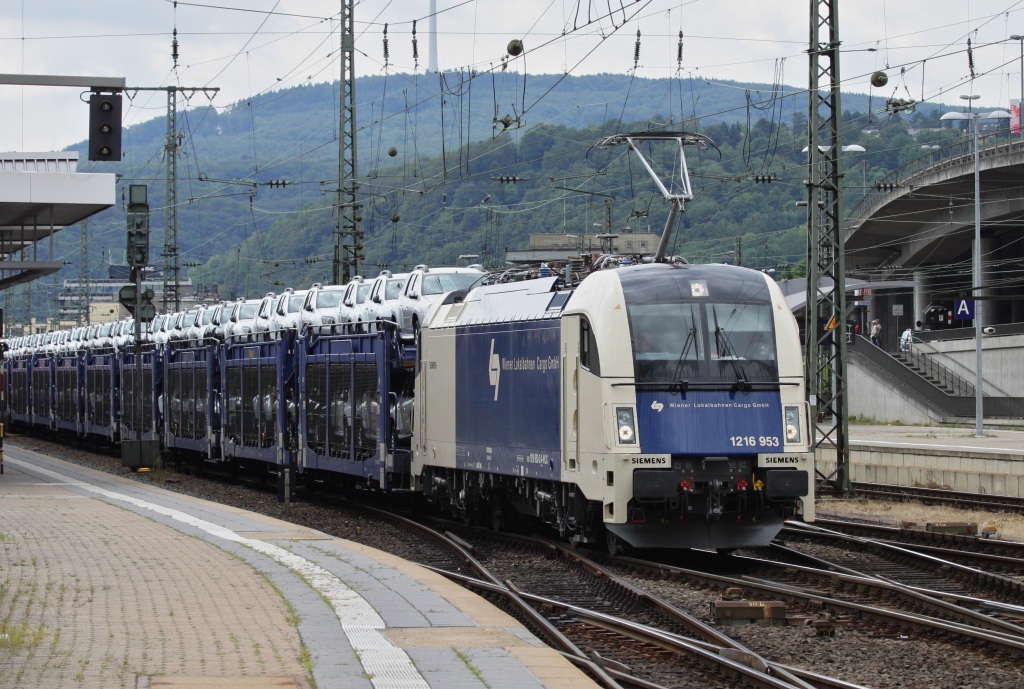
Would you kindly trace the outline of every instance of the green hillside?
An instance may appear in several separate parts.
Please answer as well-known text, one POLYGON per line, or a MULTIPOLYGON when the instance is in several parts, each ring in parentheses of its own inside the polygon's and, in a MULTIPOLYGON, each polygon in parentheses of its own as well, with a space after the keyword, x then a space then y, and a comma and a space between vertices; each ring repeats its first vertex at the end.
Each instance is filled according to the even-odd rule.
MULTIPOLYGON (((357 81, 358 162, 366 259, 362 272, 455 262, 460 254, 478 254, 490 265, 501 265, 505 249, 524 248, 531 233, 581 234, 624 230, 662 232, 668 208, 647 173, 625 147, 594 147, 609 134, 655 129, 698 131, 710 137, 717 148, 686 151, 695 198, 688 206, 673 251, 694 260, 719 260, 738 249, 746 266, 775 267, 798 263, 803 258, 805 210, 794 204, 804 198, 806 95, 765 85, 711 84, 696 80, 646 80, 617 75, 583 76, 449 75, 383 75, 357 81), (757 184, 753 175, 772 175, 773 183, 757 184)), ((218 285, 221 297, 257 295, 272 290, 330 280, 338 170, 337 84, 317 84, 264 95, 220 110, 207 106, 186 109, 178 114, 178 240, 182 272, 205 286, 218 285)), ((867 149, 847 177, 850 204, 860 196, 863 184, 921 153, 920 144, 941 141, 958 133, 910 129, 938 126, 938 106, 924 105, 911 115, 879 114, 883 101, 848 95, 844 100, 844 143, 859 143, 867 149)), ((125 129, 123 161, 114 165, 86 163, 86 141, 69 148, 81 151, 80 169, 119 172, 119 185, 148 183, 154 233, 152 261, 161 265, 166 184, 163 158, 167 122, 161 117, 125 129)), ((7 295, 9 318, 15 319, 30 306, 38 318, 52 314, 60 282, 79 277, 81 227, 59 232, 52 258, 68 263, 61 273, 29 287, 30 296, 7 295)), ((88 222, 89 276, 105 278, 109 264, 123 262, 124 209, 116 206, 88 222)), ((679 179, 678 151, 654 144, 646 151, 662 174, 679 179)))

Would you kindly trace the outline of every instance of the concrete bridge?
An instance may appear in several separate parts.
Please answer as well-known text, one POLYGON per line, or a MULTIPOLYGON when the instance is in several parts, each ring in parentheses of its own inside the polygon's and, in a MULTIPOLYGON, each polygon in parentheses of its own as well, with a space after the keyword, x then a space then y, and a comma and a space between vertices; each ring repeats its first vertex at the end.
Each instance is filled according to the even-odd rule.
MULTIPOLYGON (((975 217, 974 156, 972 142, 964 142, 931 152, 907 163, 881 180, 881 191, 869 191, 853 207, 846 222, 845 239, 847 276, 871 280, 913 280, 913 295, 873 295, 872 313, 888 321, 894 310, 905 313, 901 328, 921 320, 929 303, 949 303, 961 295, 970 296, 975 217)), ((995 136, 981 139, 979 152, 982 268, 980 297, 986 301, 983 316, 985 326, 1024 321, 1024 175, 1024 142, 1007 142, 1004 134, 1000 143, 995 136)))
MULTIPOLYGON (((879 317, 883 324, 883 348, 894 353, 901 330, 925 320, 924 313, 929 304, 953 306, 953 299, 971 295, 975 225, 974 142, 963 142, 925 154, 893 171, 851 208, 845 231, 847 277, 871 281, 852 301, 864 310, 854 314, 863 322, 879 317)), ((998 142, 996 136, 982 139, 979 154, 982 269, 979 294, 984 301, 983 324, 994 329, 983 338, 985 415, 987 421, 1024 417, 1024 224, 1024 142, 1007 142, 1005 133, 998 142)), ((850 349, 851 414, 882 420, 925 424, 958 419, 966 423, 973 407, 974 390, 942 390, 902 368, 903 364, 870 346, 850 349)), ((915 334, 912 351, 903 355, 951 377, 974 382, 976 341, 973 322, 952 319, 946 326, 915 334)))

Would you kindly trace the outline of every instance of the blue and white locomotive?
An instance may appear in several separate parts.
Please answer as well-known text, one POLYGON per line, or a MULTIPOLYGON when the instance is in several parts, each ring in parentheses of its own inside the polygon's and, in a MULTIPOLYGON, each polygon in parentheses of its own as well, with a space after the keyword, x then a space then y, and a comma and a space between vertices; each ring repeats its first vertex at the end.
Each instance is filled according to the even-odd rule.
POLYGON ((555 278, 476 288, 461 300, 452 295, 434 311, 421 336, 412 470, 418 490, 468 515, 482 510, 499 525, 512 511, 536 515, 579 543, 607 538, 610 547, 722 548, 768 545, 786 517, 814 518, 813 469, 798 327, 777 285, 761 272, 729 266, 662 263, 594 272, 572 290, 560 290, 555 278))
POLYGON ((813 465, 797 325, 777 285, 760 272, 730 266, 657 263, 595 271, 571 288, 555 277, 489 285, 449 294, 432 308, 414 345, 391 324, 371 333, 339 332, 328 326, 289 332, 144 344, 137 368, 133 348, 67 349, 62 352, 21 348, 5 360, 7 418, 20 425, 113 441, 152 437, 168 460, 220 466, 278 482, 285 491, 297 485, 346 484, 388 492, 419 493, 451 514, 500 527, 517 516, 538 517, 575 542, 641 547, 730 549, 768 544, 789 516, 814 520, 813 465))

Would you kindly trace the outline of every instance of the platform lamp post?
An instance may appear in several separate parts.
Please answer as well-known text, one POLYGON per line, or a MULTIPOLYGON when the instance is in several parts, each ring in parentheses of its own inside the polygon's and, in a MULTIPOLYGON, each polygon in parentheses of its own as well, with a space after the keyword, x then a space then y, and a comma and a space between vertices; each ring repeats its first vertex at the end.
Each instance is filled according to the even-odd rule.
MULTIPOLYGON (((983 348, 982 303, 980 291, 982 275, 981 218, 979 133, 981 116, 970 111, 966 113, 962 112, 950 112, 941 116, 940 120, 968 120, 968 127, 973 126, 974 170, 974 218, 975 222, 971 296, 974 304, 974 314, 976 356, 975 391, 976 437, 984 437, 983 418, 983 348)), ((960 98, 970 102, 981 97, 977 95, 961 95, 960 98)), ((1003 116, 1002 112, 997 111, 984 116, 985 118, 1003 116)))

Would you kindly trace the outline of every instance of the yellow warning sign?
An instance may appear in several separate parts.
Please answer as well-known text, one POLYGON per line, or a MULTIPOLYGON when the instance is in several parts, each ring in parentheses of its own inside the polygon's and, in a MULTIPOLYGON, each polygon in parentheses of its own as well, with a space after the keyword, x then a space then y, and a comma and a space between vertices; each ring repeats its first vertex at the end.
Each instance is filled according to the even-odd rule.
POLYGON ((835 315, 833 315, 826 326, 826 330, 832 331, 837 325, 837 319, 835 315))

